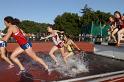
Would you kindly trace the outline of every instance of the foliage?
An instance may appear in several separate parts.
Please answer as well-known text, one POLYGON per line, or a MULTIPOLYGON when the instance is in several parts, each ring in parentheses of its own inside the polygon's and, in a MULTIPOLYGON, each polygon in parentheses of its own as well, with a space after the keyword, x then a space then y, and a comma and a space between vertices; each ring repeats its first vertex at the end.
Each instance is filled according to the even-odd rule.
POLYGON ((80 27, 80 23, 78 14, 73 13, 69 13, 65 12, 64 14, 60 15, 57 16, 54 21, 55 23, 55 25, 56 29, 60 30, 64 30, 66 33, 74 35, 78 35, 79 33, 80 27))

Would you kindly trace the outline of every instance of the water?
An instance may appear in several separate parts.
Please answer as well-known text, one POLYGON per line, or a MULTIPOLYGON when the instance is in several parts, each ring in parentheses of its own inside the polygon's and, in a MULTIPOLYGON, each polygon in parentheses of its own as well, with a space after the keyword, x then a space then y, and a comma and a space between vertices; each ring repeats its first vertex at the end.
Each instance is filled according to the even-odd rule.
POLYGON ((76 55, 70 56, 67 60, 67 64, 64 63, 62 58, 61 58, 59 54, 57 57, 57 59, 61 61, 59 61, 60 63, 61 64, 54 69, 55 70, 59 72, 65 76, 65 77, 69 76, 70 77, 75 77, 77 74, 85 72, 88 72, 88 69, 86 65, 87 65, 83 60, 83 55, 76 55))
POLYGON ((50 75, 46 72, 43 71, 45 70, 40 68, 44 68, 43 67, 30 59, 26 56, 21 57, 21 59, 25 60, 27 60, 22 62, 24 63, 26 68, 30 67, 31 69, 29 71, 33 77, 37 77, 43 80, 51 81, 67 79, 80 77, 95 75, 105 73, 111 72, 120 71, 124 69, 124 61, 120 60, 112 59, 113 58, 108 58, 103 56, 92 54, 85 54, 81 53, 78 55, 74 55, 69 57, 67 63, 68 64, 65 64, 60 54, 58 53, 56 53, 57 60, 61 63, 60 64, 59 66, 55 66, 55 63, 48 54, 44 55, 44 53, 38 53, 36 54, 40 57, 48 64, 50 69, 51 69, 52 73, 50 75))
POLYGON ((75 77, 77 74, 85 72, 89 72, 88 71, 87 63, 83 61, 84 59, 84 55, 85 54, 81 53, 77 55, 76 54, 72 56, 71 56, 67 59, 67 63, 65 63, 63 59, 59 53, 56 55, 56 57, 60 65, 56 66, 52 59, 48 56, 45 55, 43 56, 40 55, 42 53, 39 53, 39 56, 41 56, 45 61, 48 65, 50 70, 52 71, 56 71, 62 74, 64 78, 65 77, 68 77, 66 76, 71 77, 75 77))

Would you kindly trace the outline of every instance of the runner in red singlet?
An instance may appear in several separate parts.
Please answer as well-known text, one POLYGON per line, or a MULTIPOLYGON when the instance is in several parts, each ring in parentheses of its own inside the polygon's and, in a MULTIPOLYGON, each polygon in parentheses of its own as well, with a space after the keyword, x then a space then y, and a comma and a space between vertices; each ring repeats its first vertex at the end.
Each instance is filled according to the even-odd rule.
POLYGON ((8 28, 8 32, 7 33, 2 39, 3 41, 7 41, 11 36, 15 39, 20 46, 15 49, 12 54, 10 58, 14 61, 12 62, 14 62, 19 66, 20 70, 19 74, 25 72, 25 68, 21 63, 17 57, 18 55, 25 51, 27 54, 29 56, 34 60, 41 64, 46 68, 44 69, 48 69, 48 67, 42 59, 37 56, 36 55, 34 51, 32 50, 32 46, 31 42, 28 41, 25 36, 23 31, 22 30, 18 28, 18 26, 17 25, 21 22, 17 19, 12 18, 14 17, 8 16, 4 18, 4 22, 7 28, 8 28))

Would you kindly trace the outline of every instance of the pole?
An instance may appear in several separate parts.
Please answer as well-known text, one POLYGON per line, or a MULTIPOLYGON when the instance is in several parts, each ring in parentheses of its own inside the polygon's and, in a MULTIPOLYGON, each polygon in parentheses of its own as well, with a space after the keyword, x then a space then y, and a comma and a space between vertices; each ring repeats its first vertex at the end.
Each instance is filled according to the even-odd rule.
POLYGON ((101 30, 100 34, 101 38, 101 43, 102 41, 102 30, 101 21, 100 24, 100 32, 101 30))
POLYGON ((95 42, 93 40, 93 20, 92 22, 91 31, 90 36, 91 34, 91 41, 95 42))

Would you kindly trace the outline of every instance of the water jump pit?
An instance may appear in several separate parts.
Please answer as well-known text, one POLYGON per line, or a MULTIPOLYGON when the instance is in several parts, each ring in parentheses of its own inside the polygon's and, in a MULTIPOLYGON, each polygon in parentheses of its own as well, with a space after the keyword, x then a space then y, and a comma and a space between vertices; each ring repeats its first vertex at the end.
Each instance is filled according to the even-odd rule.
MULTIPOLYGON (((78 78, 87 77, 100 74, 109 73, 118 71, 122 71, 124 68, 124 64, 123 66, 124 61, 120 60, 113 59, 98 55, 91 53, 93 54, 83 53, 83 52, 72 56, 68 58, 67 64, 66 65, 58 52, 56 55, 58 62, 59 60, 60 65, 58 66, 56 66, 52 59, 51 59, 49 55, 40 52, 36 54, 43 59, 49 66, 50 72, 46 71, 43 67, 43 66, 31 60, 28 56, 24 55, 21 55, 19 58, 23 64, 26 68, 26 73, 24 73, 18 76, 16 74, 18 73, 19 69, 20 68, 16 67, 12 69, 9 70, 5 69, 6 67, 7 66, 5 62, 2 62, 0 63, 1 67, 0 72, 1 72, 0 76, 0 82, 34 82, 58 82, 60 81, 65 82, 69 82, 69 79, 74 79, 78 78)), ((74 81, 76 82, 75 79, 74 81)))

